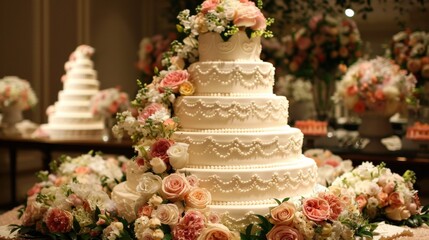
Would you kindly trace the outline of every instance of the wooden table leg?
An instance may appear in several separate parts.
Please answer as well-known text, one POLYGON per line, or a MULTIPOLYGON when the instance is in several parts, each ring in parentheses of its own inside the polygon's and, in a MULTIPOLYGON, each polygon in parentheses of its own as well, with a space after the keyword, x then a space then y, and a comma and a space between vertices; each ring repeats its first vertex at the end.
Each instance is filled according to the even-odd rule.
POLYGON ((9 150, 9 154, 10 166, 9 171, 10 183, 11 205, 14 206, 17 204, 16 194, 16 190, 17 170, 17 152, 16 148, 12 147, 10 147, 9 150))

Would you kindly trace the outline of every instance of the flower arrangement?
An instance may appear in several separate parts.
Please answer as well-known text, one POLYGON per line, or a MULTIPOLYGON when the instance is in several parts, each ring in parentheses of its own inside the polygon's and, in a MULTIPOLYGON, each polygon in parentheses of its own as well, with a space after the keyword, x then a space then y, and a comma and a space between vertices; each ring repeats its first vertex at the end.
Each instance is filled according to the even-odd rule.
POLYGON ((108 231, 110 222, 115 221, 115 225, 123 224, 114 216, 116 209, 114 202, 110 199, 109 195, 112 188, 124 177, 121 167, 123 163, 130 160, 120 157, 116 159, 110 158, 106 160, 99 155, 94 155, 90 153, 73 158, 65 156, 60 158, 57 162, 51 162, 51 172, 45 171, 38 172, 38 175, 41 181, 35 184, 28 192, 28 196, 26 204, 22 211, 21 219, 23 225, 13 225, 13 231, 17 231, 19 237, 28 238, 44 238, 49 237, 53 239, 67 239, 79 237, 83 239, 98 238, 104 237, 106 240, 109 235, 108 231))
POLYGON ((350 172, 347 172, 335 180, 332 184, 332 186, 353 191, 360 210, 364 216, 372 221, 385 221, 400 225, 408 225, 414 227, 419 226, 424 222, 428 223, 429 217, 427 207, 422 209, 420 203, 417 191, 412 187, 416 180, 414 172, 408 170, 401 176, 395 173, 392 173, 390 169, 386 167, 384 163, 376 166, 369 162, 365 162, 350 172))
POLYGON ((422 31, 413 31, 409 30, 400 31, 392 37, 390 44, 390 48, 387 49, 386 54, 390 58, 403 69, 405 69, 416 77, 417 81, 417 85, 420 89, 416 92, 417 98, 412 100, 420 100, 421 104, 427 105, 429 101, 427 94, 429 91, 427 84, 429 80, 429 33, 422 31))
POLYGON ((141 72, 141 80, 146 83, 150 83, 155 73, 154 69, 162 70, 164 66, 162 64, 163 54, 168 51, 171 43, 177 38, 175 34, 171 34, 165 35, 158 34, 151 37, 145 37, 140 41, 138 55, 139 59, 136 65, 137 69, 141 72))
POLYGON ((0 108, 3 108, 13 106, 18 108, 22 110, 25 110, 35 105, 38 101, 36 96, 28 81, 19 78, 14 76, 6 76, 0 80, 0 108))
POLYGON ((350 65, 362 56, 362 43, 357 26, 353 20, 331 16, 327 14, 316 14, 302 27, 283 38, 285 55, 286 59, 285 62, 290 74, 300 77, 311 79, 316 71, 323 70, 329 72, 336 72, 341 63, 342 67, 350 65))
POLYGON ((379 57, 366 61, 361 61, 351 66, 338 85, 334 98, 338 102, 342 102, 348 108, 359 114, 370 111, 377 112, 390 116, 398 111, 401 106, 406 103, 406 98, 412 95, 416 82, 415 76, 409 74, 407 75, 405 71, 400 69, 398 65, 385 58, 379 57))
POLYGON ((313 97, 311 93, 312 91, 312 86, 311 82, 306 80, 303 78, 297 78, 292 75, 288 74, 278 78, 276 82, 274 87, 276 94, 282 95, 286 96, 288 100, 293 102, 308 101, 312 101, 313 97))
POLYGON ((316 163, 318 167, 318 183, 323 186, 330 186, 335 179, 345 173, 350 172, 353 168, 351 160, 343 160, 340 156, 333 154, 330 150, 316 149, 309 149, 304 152, 305 156, 313 159, 316 163))
POLYGON ((92 97, 91 102, 91 112, 96 115, 108 116, 112 116, 119 112, 121 112, 128 108, 129 105, 128 94, 124 92, 120 92, 119 88, 109 88, 98 92, 97 94, 92 97))
POLYGON ((324 191, 296 200, 292 200, 287 198, 281 201, 276 199, 278 206, 273 207, 270 211, 268 217, 258 215, 260 222, 257 226, 251 225, 247 227, 246 232, 241 234, 241 239, 245 240, 256 239, 266 240, 287 239, 294 239, 298 240, 311 239, 355 239, 355 237, 372 237, 377 224, 370 224, 364 220, 360 214, 355 201, 351 192, 344 189, 332 187, 324 191), (254 231, 257 227, 258 231, 254 231))

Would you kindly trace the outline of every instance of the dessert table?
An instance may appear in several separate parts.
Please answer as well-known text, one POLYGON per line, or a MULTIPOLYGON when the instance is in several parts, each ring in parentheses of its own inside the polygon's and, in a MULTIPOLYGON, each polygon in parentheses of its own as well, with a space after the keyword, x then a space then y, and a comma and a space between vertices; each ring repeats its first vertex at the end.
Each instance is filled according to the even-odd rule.
POLYGON ((16 192, 16 183, 17 163, 18 151, 26 149, 39 150, 43 155, 43 169, 49 169, 49 164, 53 159, 53 153, 58 152, 65 152, 86 153, 92 150, 97 151, 101 151, 102 153, 109 154, 123 155, 127 157, 131 157, 134 155, 134 151, 132 147, 132 142, 129 140, 116 141, 116 140, 109 141, 95 140, 58 140, 42 139, 28 138, 16 136, 8 136, 0 135, 0 148, 8 149, 10 186, 12 199, 10 205, 15 206, 17 205, 16 192))

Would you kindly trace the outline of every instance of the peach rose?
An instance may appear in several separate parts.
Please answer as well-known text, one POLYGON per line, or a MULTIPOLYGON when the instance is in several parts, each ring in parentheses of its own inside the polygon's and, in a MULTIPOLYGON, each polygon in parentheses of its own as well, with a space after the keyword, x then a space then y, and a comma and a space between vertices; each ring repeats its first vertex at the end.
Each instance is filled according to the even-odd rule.
POLYGON ((231 240, 232 238, 232 234, 228 228, 222 224, 208 224, 206 228, 203 229, 200 235, 197 239, 198 240, 231 240))
POLYGON ((256 7, 253 2, 247 2, 238 8, 234 17, 233 23, 238 27, 248 27, 252 29, 253 30, 262 30, 266 28, 266 20, 259 8, 256 7))
POLYGON ((43 216, 47 210, 47 208, 43 206, 43 204, 36 201, 36 195, 32 195, 34 196, 30 196, 27 200, 27 205, 24 212, 23 211, 22 220, 22 225, 25 226, 29 226, 33 225, 37 222, 43 218, 43 216))
POLYGON ((317 198, 308 198, 303 201, 303 207, 302 205, 304 215, 309 219, 313 221, 319 222, 322 221, 329 219, 330 213, 330 208, 329 203, 325 200, 321 198, 315 197, 317 198))
POLYGON ((380 207, 384 207, 388 205, 388 194, 384 192, 379 192, 377 195, 377 197, 379 204, 380 207))
POLYGON ((145 216, 150 217, 152 213, 153 209, 153 207, 149 205, 145 204, 147 205, 144 205, 138 209, 137 213, 138 217, 145 216))
POLYGON ((32 188, 30 188, 27 192, 27 196, 30 197, 40 192, 42 188, 42 185, 39 183, 35 183, 37 184, 34 184, 32 188))
POLYGON ((156 217, 160 220, 162 224, 170 225, 174 225, 178 223, 179 219, 179 210, 177 206, 177 205, 169 203, 170 204, 161 204, 157 209, 155 213, 155 217, 156 217))
POLYGON ((285 240, 303 240, 304 238, 300 232, 296 229, 284 224, 279 224, 281 225, 276 225, 270 230, 266 236, 268 240, 280 240, 278 239, 285 240))
POLYGON ((193 188, 185 197, 185 202, 187 207, 192 208, 203 209, 207 207, 211 202, 211 196, 210 192, 206 189, 196 187, 198 188, 193 188))
POLYGON ((357 203, 360 210, 361 212, 363 209, 367 204, 367 199, 365 195, 361 194, 362 195, 358 195, 355 200, 356 200, 356 204, 357 203))
POLYGON ((184 175, 177 173, 173 173, 166 177, 162 180, 162 188, 161 188, 163 196, 167 199, 172 201, 183 200, 185 195, 189 192, 190 187, 184 175))
POLYGON ((398 192, 392 192, 388 197, 388 202, 391 207, 398 207, 404 205, 404 197, 398 192))
POLYGON ((329 193, 323 193, 319 194, 319 196, 328 202, 330 207, 330 214, 329 219, 334 221, 335 220, 336 220, 343 210, 343 207, 341 201, 338 197, 333 194, 329 193))
POLYGON ((275 207, 270 211, 270 217, 271 215, 270 221, 274 224, 283 224, 290 225, 294 217, 295 212, 296 210, 294 204, 291 203, 286 201, 275 207))
POLYGON ((411 215, 409 210, 407 210, 405 206, 401 206, 399 207, 387 207, 385 210, 386 215, 389 219, 397 221, 402 221, 400 220, 408 219, 411 215))
POLYGON ((58 208, 50 208, 47 212, 43 219, 44 223, 45 222, 49 232, 56 233, 65 233, 71 231, 73 223, 73 217, 72 213, 69 212, 58 208))
POLYGON ((167 88, 171 89, 174 93, 177 93, 179 90, 179 86, 183 83, 189 79, 189 73, 185 70, 177 70, 169 73, 161 80, 160 84, 160 88, 163 89, 167 88))

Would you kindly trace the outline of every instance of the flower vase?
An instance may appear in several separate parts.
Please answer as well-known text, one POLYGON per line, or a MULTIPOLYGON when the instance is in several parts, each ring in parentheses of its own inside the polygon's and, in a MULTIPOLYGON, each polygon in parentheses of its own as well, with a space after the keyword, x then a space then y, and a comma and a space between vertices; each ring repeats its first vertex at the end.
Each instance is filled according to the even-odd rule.
POLYGON ((387 147, 380 141, 384 138, 393 135, 393 130, 392 126, 390 122, 390 116, 382 113, 374 112, 369 112, 361 114, 361 123, 358 129, 359 134, 361 137, 369 139, 369 143, 365 146, 364 145, 363 151, 367 152, 371 152, 375 153, 388 151, 387 147))
POLYGON ((333 108, 333 102, 332 97, 335 91, 336 83, 335 79, 333 74, 331 74, 324 72, 326 73, 315 73, 313 80, 313 88, 312 92, 316 115, 317 120, 322 121, 330 121, 332 116, 333 108))
POLYGON ((104 123, 104 127, 103 131, 102 140, 105 142, 110 141, 114 138, 113 134, 112 129, 115 123, 115 119, 114 117, 109 115, 110 116, 105 116, 103 117, 104 123))
POLYGON ((22 110, 15 104, 2 108, 2 117, 1 126, 2 132, 6 135, 18 135, 19 133, 18 129, 16 128, 16 124, 22 121, 23 117, 22 110))

